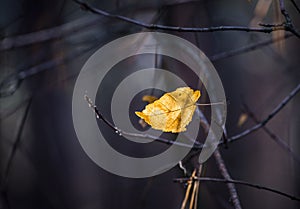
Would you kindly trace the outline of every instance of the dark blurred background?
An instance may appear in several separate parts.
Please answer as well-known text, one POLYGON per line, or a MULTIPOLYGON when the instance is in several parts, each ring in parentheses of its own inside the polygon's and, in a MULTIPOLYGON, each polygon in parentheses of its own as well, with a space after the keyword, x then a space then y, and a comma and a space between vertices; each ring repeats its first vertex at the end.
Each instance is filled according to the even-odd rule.
MULTIPOLYGON (((0 45, 1 81, 0 116, 1 120, 0 139, 0 162, 1 186, 0 209, 39 209, 68 208, 77 209, 120 208, 141 209, 160 208, 169 209, 180 208, 186 190, 183 184, 174 183, 172 179, 185 176, 178 166, 165 173, 154 177, 142 179, 132 179, 116 176, 100 168, 90 160, 79 144, 73 127, 71 107, 73 88, 78 74, 87 59, 98 49, 105 44, 122 36, 147 30, 132 24, 93 14, 82 9, 73 1, 48 0, 1 1, 0 14, 0 45)), ((229 101, 226 127, 228 136, 232 136, 256 124, 248 115, 243 104, 247 105, 259 120, 266 117, 300 81, 299 63, 300 39, 294 36, 275 43, 233 56, 222 58, 215 55, 237 49, 266 40, 276 40, 289 32, 258 33, 239 31, 226 31, 202 33, 161 31, 176 35, 188 40, 198 46, 212 61, 224 85, 226 96, 229 101)), ((283 21, 277 1, 244 1, 232 0, 228 1, 158 0, 145 1, 129 0, 115 1, 89 1, 94 7, 150 23, 189 27, 206 27, 224 25, 258 26, 258 23, 279 23, 283 21)), ((239 179, 270 187, 300 197, 300 163, 261 129, 256 132, 228 145, 228 149, 221 145, 220 150, 232 179, 239 179)), ((300 115, 300 96, 298 95, 267 124, 268 129, 286 142, 299 159, 300 115)), ((300 208, 299 202, 262 190, 236 185, 242 208, 250 209, 269 208, 275 209, 286 208, 300 208)), ((233 208, 226 184, 207 182, 201 182, 198 204, 198 208, 233 208)), ((222 177, 212 156, 205 164, 205 176, 222 177)), ((300 15, 290 1, 286 1, 286 7, 296 27, 300 27, 300 15)), ((165 66, 173 67, 184 74, 183 69, 166 62, 165 66)), ((169 145, 159 144, 157 150, 164 149, 169 145)))

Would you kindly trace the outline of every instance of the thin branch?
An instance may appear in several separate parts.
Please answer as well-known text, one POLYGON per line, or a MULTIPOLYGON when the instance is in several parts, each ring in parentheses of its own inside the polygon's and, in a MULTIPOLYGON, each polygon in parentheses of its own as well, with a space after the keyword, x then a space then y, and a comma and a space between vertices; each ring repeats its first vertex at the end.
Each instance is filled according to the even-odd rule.
MULTIPOLYGON (((10 50, 15 48, 25 46, 42 42, 63 37, 64 36, 78 32, 82 30, 99 22, 99 19, 87 19, 83 18, 69 23, 48 29, 17 36, 4 38, 0 43, 0 51, 6 50, 10 50)), ((278 27, 270 25, 270 27, 256 28, 247 27, 243 26, 220 26, 204 28, 192 28, 180 27, 168 26, 152 24, 148 24, 129 18, 119 15, 114 15, 99 9, 95 9, 86 3, 79 1, 73 0, 84 8, 92 12, 108 17, 128 22, 145 28, 152 29, 157 29, 173 31, 192 32, 202 32, 225 31, 234 31, 259 32, 270 33, 277 30, 285 30, 295 33, 295 28, 291 31, 291 27, 280 26, 278 27)), ((299 9, 296 5, 297 10, 299 9)), ((299 37, 299 32, 297 36, 299 37)))
POLYGON ((187 27, 171 26, 155 24, 151 24, 139 21, 138 20, 127 17, 120 15, 112 14, 103 10, 94 7, 85 2, 79 1, 81 0, 72 0, 75 2, 80 5, 82 9, 92 12, 92 13, 104 16, 108 18, 115 19, 129 23, 133 25, 139 26, 147 29, 156 30, 174 31, 181 32, 205 32, 226 31, 234 31, 255 32, 270 33, 274 31, 281 30, 286 30, 286 27, 284 26, 265 27, 263 28, 258 27, 236 26, 224 26, 202 27, 201 28, 195 27, 187 27))
MULTIPOLYGON (((94 104, 92 100, 85 94, 85 98, 90 106, 96 114, 96 117, 102 120, 117 134, 121 136, 124 135, 143 138, 147 138, 154 139, 159 142, 167 144, 172 144, 180 146, 187 147, 191 148, 191 145, 170 140, 159 138, 158 137, 144 134, 129 133, 121 130, 116 127, 110 122, 102 115, 94 104)), ((268 116, 268 117, 258 124, 247 130, 235 136, 228 139, 229 143, 235 141, 253 132, 266 125, 291 99, 299 92, 300 88, 300 83, 298 86, 290 92, 288 96, 284 98, 281 102, 268 116)), ((228 172, 223 159, 218 149, 214 152, 214 156, 218 165, 220 171, 224 178, 224 183, 227 183, 227 186, 230 192, 230 195, 235 208, 241 208, 241 207, 234 184, 240 182, 238 181, 232 180, 228 172)), ((258 185, 255 186, 258 188, 260 188, 274 192, 290 198, 293 200, 299 201, 299 198, 295 197, 279 191, 268 188, 258 185)), ((201 124, 205 131, 209 130, 209 126, 208 122, 202 112, 200 112, 201 124)), ((199 150, 197 150, 197 154, 204 145, 198 145, 194 147, 199 150)), ((224 141, 220 141, 219 145, 224 143, 224 141)), ((245 185, 250 183, 244 182, 245 185)))
POLYGON ((70 53, 69 53, 65 56, 60 56, 54 59, 44 62, 40 64, 19 72, 11 75, 4 79, 0 84, 0 98, 9 96, 13 95, 20 85, 23 80, 46 70, 52 69, 75 58, 83 55, 84 53, 89 51, 95 47, 96 46, 91 46, 93 47, 86 48, 82 50, 76 51, 76 50, 70 53))
MULTIPOLYGON (((25 34, 19 35, 12 37, 7 37, 0 41, 0 51, 11 50, 20 47, 26 46, 43 42, 64 37, 69 35, 73 35, 79 32, 85 32, 87 28, 97 25, 101 19, 97 18, 96 19, 89 17, 84 17, 59 26, 54 27, 38 31, 25 34)), ((139 11, 152 9, 156 9, 151 1, 147 3, 150 3, 142 6, 138 5, 129 3, 124 7, 115 10, 114 12, 118 13, 122 13, 125 11, 131 11, 134 6, 137 6, 137 10, 139 11)), ((168 2, 162 6, 170 6, 192 2, 198 2, 195 0, 188 0, 184 2, 168 2)), ((1 28, 0 30, 2 30, 5 28, 1 28)))
MULTIPOLYGON (((219 150, 219 148, 217 148, 214 152, 213 154, 215 159, 218 166, 218 168, 222 176, 227 180, 231 180, 231 177, 227 169, 224 161, 219 150)), ((235 185, 232 183, 228 182, 227 185, 230 195, 232 202, 235 208, 235 209, 239 209, 243 208, 241 206, 235 185)), ((199 113, 201 124, 206 133, 208 133, 210 128, 209 124, 205 116, 204 115, 200 110, 199 113)))
POLYGON ((279 4, 281 12, 285 19, 287 24, 292 24, 291 18, 290 17, 288 13, 285 8, 285 5, 284 0, 279 0, 279 4))
MULTIPOLYGON (((281 191, 269 187, 258 185, 260 184, 256 184, 244 181, 239 180, 235 180, 231 179, 230 180, 217 178, 205 177, 194 177, 194 180, 199 181, 216 182, 223 183, 227 183, 238 184, 254 188, 271 192, 291 199, 291 200, 300 201, 300 197, 297 197, 281 191)), ((176 182, 183 183, 190 181, 190 178, 178 178, 173 180, 176 182)))
MULTIPOLYGON (((281 101, 279 105, 277 105, 273 111, 263 121, 249 129, 248 129, 241 133, 235 136, 228 138, 227 142, 233 142, 244 137, 245 136, 263 127, 288 103, 300 90, 300 84, 298 84, 298 86, 291 91, 288 96, 287 96, 281 101)), ((224 170, 223 171, 226 176, 226 169, 224 162, 223 164, 221 159, 220 161, 218 154, 220 154, 218 150, 214 151, 214 156, 218 163, 220 170, 224 170)), ((199 116, 201 120, 202 127, 206 130, 210 127, 207 121, 202 112, 200 112, 199 116)), ((202 150, 197 150, 197 152, 193 154, 193 156, 199 153, 202 150)), ((224 144, 224 140, 223 140, 221 141, 220 141, 219 145, 224 144)), ((232 196, 235 196, 235 193, 231 193, 232 196)), ((224 178, 227 180, 232 180, 229 178, 224 178)), ((232 185, 227 186, 231 188, 232 185)))
POLYGON ((4 37, 2 37, 5 30, 6 30, 14 24, 18 22, 18 20, 19 22, 22 17, 23 19, 24 14, 22 13, 20 14, 12 19, 12 20, 5 24, 0 28, 1 34, 1 39, 4 37))
MULTIPOLYGON (((25 70, 19 71, 19 73, 10 76, 5 79, 4 80, 0 85, 0 97, 10 96, 11 95, 16 91, 19 86, 21 81, 38 73, 45 70, 51 69, 61 64, 62 63, 72 59, 88 50, 84 50, 80 52, 72 52, 72 53, 62 60, 59 58, 45 62, 41 64, 37 65, 25 70), (6 88, 10 90, 9 92, 4 89, 5 88, 6 88)), ((212 61, 216 61, 230 57, 249 52, 257 49, 271 44, 282 40, 287 39, 293 36, 293 34, 286 34, 285 36, 258 42, 254 44, 247 45, 240 48, 224 52, 211 56, 210 59, 212 61)))
MULTIPOLYGON (((266 118, 259 123, 252 127, 246 130, 241 133, 234 136, 228 138, 228 142, 233 142, 238 140, 254 132, 263 127, 278 113, 286 106, 291 99, 295 97, 300 90, 300 82, 289 94, 289 95, 284 98, 273 110, 266 118)), ((218 144, 223 144, 224 142, 222 141, 218 144)))
POLYGON ((251 44, 244 46, 241 47, 237 49, 235 49, 217 54, 209 57, 212 62, 220 60, 226 58, 241 54, 255 50, 262 47, 267 46, 274 43, 287 39, 293 36, 293 34, 285 34, 284 36, 280 37, 278 37, 275 39, 272 38, 267 40, 256 42, 258 43, 251 44))
MULTIPOLYGON (((173 144, 179 146, 190 148, 192 148, 191 147, 199 152, 204 146, 204 145, 198 142, 195 142, 194 146, 187 144, 170 140, 161 138, 154 136, 146 134, 142 134, 132 133, 126 132, 119 129, 112 124, 105 118, 102 115, 97 108, 93 103, 90 98, 86 95, 85 94, 85 98, 89 104, 89 105, 93 110, 99 119, 103 120, 104 122, 118 134, 124 135, 141 138, 153 139, 166 144, 173 144)), ((252 133, 265 126, 276 114, 280 112, 281 109, 285 107, 288 103, 300 90, 300 84, 298 84, 298 86, 289 93, 289 95, 284 98, 273 110, 266 118, 256 125, 246 130, 241 133, 234 136, 228 138, 227 141, 229 142, 233 142, 243 138, 244 137, 252 133)), ((205 122, 204 118, 200 114, 201 120, 201 124, 204 128, 204 130, 208 130, 209 126, 208 122, 205 122)), ((224 140, 220 140, 219 145, 220 145, 224 144, 224 140)))
POLYGON ((148 139, 152 139, 162 143, 171 145, 175 145, 188 148, 195 149, 199 149, 203 147, 203 146, 201 143, 197 142, 195 142, 194 146, 189 144, 184 143, 166 139, 159 137, 147 134, 144 134, 132 133, 124 131, 115 126, 103 116, 91 99, 86 95, 84 95, 84 98, 87 102, 89 106, 94 112, 97 118, 101 120, 117 134, 120 136, 126 136, 140 138, 148 139))
MULTIPOLYGON (((16 91, 19 86, 21 81, 38 73, 45 70, 51 69, 61 64, 62 63, 72 59, 88 50, 84 50, 78 53, 74 52, 66 57, 68 58, 64 58, 64 60, 60 60, 60 58, 53 60, 48 61, 25 70, 20 71, 16 74, 10 76, 5 79, 4 80, 0 85, 0 97, 10 96, 11 95, 16 91), (4 89, 5 88, 6 88, 10 90, 9 92, 4 89)), ((216 61, 230 57, 249 52, 254 50, 271 44, 282 40, 287 39, 293 36, 293 34, 287 34, 283 37, 279 37, 276 39, 271 39, 263 41, 236 49, 230 50, 231 51, 224 52, 211 56, 210 59, 212 61, 216 61)))
POLYGON ((16 139, 13 144, 12 149, 8 158, 7 164, 6 165, 1 183, 1 192, 5 201, 6 207, 9 209, 10 207, 9 202, 7 198, 7 189, 9 173, 15 156, 17 151, 17 149, 21 141, 21 138, 25 124, 29 111, 31 106, 32 100, 30 99, 28 103, 23 116, 21 120, 19 129, 17 134, 16 139))
POLYGON ((192 189, 193 178, 195 177, 196 173, 196 169, 195 169, 192 174, 192 175, 187 182, 188 182, 188 184, 185 194, 184 198, 182 202, 181 209, 185 209, 187 203, 190 195, 191 187, 192 189))
POLYGON ((241 209, 242 208, 238 197, 237 191, 234 184, 230 182, 228 182, 232 180, 227 169, 224 161, 219 150, 219 148, 217 148, 214 152, 214 158, 215 158, 219 169, 223 177, 228 181, 227 184, 228 189, 231 197, 231 199, 235 208, 237 209, 241 209))
POLYGON ((52 28, 26 34, 20 35, 17 36, 4 38, 0 43, 0 51, 9 50, 16 48, 47 41, 49 40, 61 38, 61 37, 69 35, 74 34, 79 31, 83 30, 97 23, 99 23, 99 18, 88 18, 90 19, 85 18, 81 18, 65 24, 56 27, 52 27, 52 28))
POLYGON ((300 9, 294 0, 289 0, 291 1, 293 5, 296 9, 298 12, 299 13, 300 13, 300 9))
POLYGON ((24 126, 29 112, 31 106, 32 100, 29 100, 29 101, 26 108, 23 116, 21 120, 20 125, 16 138, 15 142, 13 144, 11 152, 9 156, 7 164, 5 168, 3 177, 2 182, 2 186, 4 189, 7 185, 8 176, 12 163, 18 147, 21 140, 21 138, 23 131, 24 126))
POLYGON ((288 31, 292 32, 295 35, 299 38, 300 38, 300 34, 296 29, 289 14, 286 9, 285 6, 284 0, 279 0, 279 4, 281 12, 285 19, 285 30, 288 31))
MULTIPOLYGON (((277 135, 268 128, 265 126, 261 128, 269 135, 269 137, 273 140, 281 147, 291 155, 293 159, 299 163, 300 163, 300 159, 298 155, 295 153, 293 151, 290 147, 285 141, 285 140, 281 138, 281 137, 277 135)), ((243 105, 245 109, 246 112, 249 116, 255 123, 259 123, 259 121, 255 115, 250 109, 249 106, 244 103, 243 105)))

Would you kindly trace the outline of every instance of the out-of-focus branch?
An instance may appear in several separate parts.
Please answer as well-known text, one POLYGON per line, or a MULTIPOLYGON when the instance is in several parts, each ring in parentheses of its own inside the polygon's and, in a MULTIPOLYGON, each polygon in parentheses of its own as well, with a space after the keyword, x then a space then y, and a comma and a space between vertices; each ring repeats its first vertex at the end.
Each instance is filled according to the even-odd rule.
MULTIPOLYGON (((0 51, 11 50, 20 47, 26 46, 43 42, 57 39, 68 36, 68 35, 72 35, 78 32, 85 32, 87 28, 94 26, 99 26, 99 22, 102 19, 87 17, 89 18, 84 17, 62 25, 55 27, 25 34, 3 38, 0 42, 0 51)), ((143 4, 143 6, 137 6, 130 3, 125 6, 127 7, 118 8, 113 12, 120 13, 126 11, 131 11, 133 8, 139 11, 147 10, 152 9, 156 9, 156 4, 151 2, 146 3, 148 4, 143 4)), ((157 5, 161 7, 166 7, 189 3, 194 2, 198 2, 195 0, 182 0, 184 1, 168 2, 163 5, 157 5)), ((4 30, 5 26, 0 30, 4 30)), ((11 22, 7 24, 8 26, 11 22)))
MULTIPOLYGON (((205 177, 194 177, 194 180, 199 181, 213 182, 222 183, 227 183, 238 184, 254 188, 262 190, 265 190, 291 199, 291 200, 300 201, 300 198, 289 194, 275 189, 257 184, 254 184, 249 182, 237 180, 229 179, 231 180, 217 178, 205 177)), ((176 182, 183 183, 190 181, 190 178, 177 178, 173 180, 176 182)))
MULTIPOLYGON (((277 135, 268 128, 265 126, 261 128, 269 135, 272 140, 273 140, 281 147, 290 154, 293 159, 299 163, 300 163, 300 159, 298 155, 295 153, 293 151, 290 147, 285 141, 285 140, 281 138, 281 137, 277 135)), ((259 121, 256 116, 250 109, 248 105, 244 103, 243 106, 247 115, 249 115, 249 116, 255 123, 259 123, 259 121)))
POLYGON ((32 100, 29 100, 29 101, 26 108, 23 116, 20 123, 20 127, 19 127, 16 139, 13 144, 11 152, 8 158, 7 164, 5 169, 4 172, 2 181, 2 185, 1 185, 4 189, 7 185, 7 180, 11 165, 20 142, 23 131, 24 126, 29 112, 31 106, 32 100))
MULTIPOLYGON (((59 58, 45 62, 41 64, 37 65, 25 70, 19 71, 19 73, 12 75, 3 80, 3 81, 0 85, 0 97, 4 97, 13 94, 15 90, 17 90, 18 87, 20 82, 25 79, 34 75, 35 75, 40 72, 51 69, 54 67, 59 65, 75 57, 80 55, 81 54, 76 52, 72 52, 71 54, 66 57, 62 60, 59 58), (4 88, 6 87, 10 87, 11 86, 15 88, 9 88, 11 92, 6 92, 4 88)), ((210 60, 214 62, 223 59, 234 56, 252 51, 271 44, 280 41, 287 39, 293 36, 293 34, 287 34, 283 37, 279 37, 275 39, 271 39, 262 41, 235 49, 217 54, 210 57, 210 60)), ((87 50, 84 50, 80 53, 84 53, 87 50)), ((35 36, 35 34, 32 35, 35 36)))
POLYGON ((300 9, 294 0, 289 0, 291 1, 293 5, 296 9, 298 12, 299 13, 300 13, 300 9))
POLYGON ((248 52, 258 49, 262 47, 267 46, 274 43, 287 39, 293 36, 293 34, 285 34, 284 36, 275 38, 275 39, 272 38, 267 40, 256 42, 258 43, 251 44, 244 46, 241 47, 237 49, 235 49, 217 54, 209 57, 211 61, 216 61, 230 57, 248 52))
POLYGON ((7 198, 7 188, 8 180, 10 169, 19 145, 21 140, 21 138, 23 131, 24 126, 29 112, 31 106, 32 100, 30 99, 25 110, 23 117, 21 118, 20 127, 19 127, 16 139, 13 144, 12 147, 12 149, 8 157, 8 160, 6 165, 1 183, 1 188, 0 190, 1 192, 7 208, 10 208, 8 199, 7 198))
MULTIPOLYGON (((153 24, 149 24, 145 23, 129 18, 119 15, 114 15, 99 9, 93 7, 84 2, 74 0, 84 8, 92 12, 108 17, 128 22, 145 28, 152 29, 157 29, 174 31, 191 32, 206 32, 221 31, 225 31, 232 30, 230 31, 262 32, 269 33, 278 30, 284 30, 289 31, 293 33, 299 37, 299 34, 291 23, 289 16, 285 9, 282 10, 284 15, 290 20, 285 24, 278 25, 274 24, 265 24, 263 28, 250 27, 240 26, 220 26, 204 28, 192 28, 182 27, 168 26, 153 24)), ((0 43, 0 51, 13 49, 19 47, 25 46, 50 40, 60 38, 67 35, 80 31, 93 25, 99 22, 99 19, 87 19, 83 18, 66 24, 48 29, 17 36, 4 38, 0 43)), ((297 10, 300 9, 295 3, 297 10)))
POLYGON ((97 23, 99 23, 99 18, 81 18, 65 24, 55 27, 26 34, 19 35, 17 36, 4 38, 0 43, 0 51, 9 50, 19 47, 25 46, 46 41, 60 38, 64 36, 70 35, 87 28, 97 23))
POLYGON ((283 26, 262 27, 262 28, 258 27, 236 26, 224 26, 202 27, 188 27, 170 26, 155 24, 151 24, 139 21, 138 20, 127 17, 120 15, 112 14, 103 10, 99 9, 96 8, 88 4, 88 3, 77 0, 72 0, 75 2, 80 5, 82 9, 86 10, 99 15, 106 16, 104 17, 120 20, 131 24, 134 25, 153 30, 178 31, 176 32, 205 32, 226 31, 234 31, 255 32, 270 33, 274 31, 281 30, 286 30, 287 28, 283 26))
POLYGON ((91 46, 93 47, 86 48, 82 50, 76 51, 69 53, 65 56, 60 56, 51 60, 42 63, 38 65, 34 66, 30 68, 11 75, 3 80, 0 84, 0 98, 3 97, 9 96, 15 93, 22 81, 25 79, 35 75, 46 70, 52 69, 71 60, 72 60, 77 57, 81 56, 86 52, 91 50, 95 46, 91 46))
MULTIPOLYGON (((266 118, 254 126, 246 130, 241 133, 234 136, 228 138, 227 141, 229 142, 233 142, 238 140, 254 132, 263 127, 276 115, 286 106, 291 99, 295 97, 300 90, 300 84, 298 84, 289 94, 289 95, 284 98, 273 110, 266 118)), ((221 141, 220 144, 223 144, 224 142, 225 141, 221 141)))

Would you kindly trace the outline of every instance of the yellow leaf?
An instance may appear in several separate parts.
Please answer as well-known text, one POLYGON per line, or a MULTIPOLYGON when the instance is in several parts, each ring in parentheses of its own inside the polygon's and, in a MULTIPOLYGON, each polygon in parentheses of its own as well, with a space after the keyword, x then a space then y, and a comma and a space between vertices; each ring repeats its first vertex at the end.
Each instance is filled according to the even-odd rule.
POLYGON ((194 91, 194 90, 188 87, 183 87, 175 89, 175 91, 164 94, 161 98, 146 106, 142 112, 135 112, 137 116, 145 120, 152 128, 166 132, 176 133, 185 131, 187 126, 190 122, 196 108, 195 104, 201 95, 199 90, 194 91))
MULTIPOLYGON (((157 97, 150 95, 145 95, 142 97, 142 101, 147 102, 150 104, 151 103, 152 103, 158 99, 157 97)), ((142 128, 146 128, 147 124, 143 119, 141 119, 138 121, 139 123, 142 127, 142 128)))
POLYGON ((145 95, 144 97, 143 95, 142 101, 149 102, 147 103, 152 103, 158 99, 157 97, 150 95, 145 95))
POLYGON ((249 116, 245 113, 242 113, 239 118, 238 122, 238 126, 240 127, 247 121, 248 117, 249 116))

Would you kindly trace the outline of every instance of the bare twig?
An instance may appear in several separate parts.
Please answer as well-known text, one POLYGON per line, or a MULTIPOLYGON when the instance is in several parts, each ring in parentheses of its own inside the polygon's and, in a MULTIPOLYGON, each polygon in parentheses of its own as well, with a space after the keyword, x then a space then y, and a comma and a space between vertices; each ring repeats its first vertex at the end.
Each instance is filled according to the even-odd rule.
MULTIPOLYGON (((234 136, 228 138, 228 142, 232 142, 240 139, 254 132, 263 127, 278 113, 284 108, 293 97, 297 95, 297 94, 300 90, 300 84, 298 84, 289 94, 289 95, 284 98, 280 103, 280 104, 276 106, 270 114, 263 120, 259 123, 252 127, 246 130, 241 133, 234 136)), ((224 142, 222 141, 219 143, 221 144, 224 142)))
POLYGON ((197 142, 196 141, 193 147, 193 145, 175 141, 166 139, 159 137, 147 134, 143 134, 133 133, 127 132, 120 129, 115 126, 102 115, 95 104, 93 102, 86 94, 84 97, 87 102, 88 102, 89 106, 94 112, 97 118, 101 120, 117 134, 120 136, 127 136, 131 137, 149 139, 153 139, 157 141, 162 143, 167 144, 175 145, 183 147, 195 149, 199 149, 203 147, 203 146, 201 143, 197 142))
MULTIPOLYGON (((89 18, 84 17, 62 25, 38 31, 20 35, 9 37, 4 38, 0 42, 0 51, 11 50, 16 48, 30 45, 52 40, 58 39, 69 35, 73 35, 79 32, 85 32, 87 28, 94 26, 99 26, 98 22, 102 19, 87 17, 89 18)), ((195 0, 189 0, 185 1, 173 2, 168 2, 162 6, 170 6, 188 3, 193 2, 198 2, 195 0)), ((148 2, 148 4, 141 6, 139 6, 136 8, 138 11, 151 9, 155 8, 152 2, 148 2)), ((126 10, 131 11, 134 5, 129 3, 126 6, 116 10, 113 12, 120 13, 126 10)), ((4 31, 4 28, 0 29, 4 31)), ((6 24, 10 25, 11 23, 6 24)))
MULTIPOLYGON (((285 20, 284 22, 277 24, 264 24, 260 23, 259 25, 268 28, 284 27, 285 28, 284 30, 292 33, 299 38, 300 38, 300 34, 297 30, 292 22, 292 18, 291 20, 290 16, 285 7, 284 0, 278 0, 279 4, 280 11, 285 20)), ((296 8, 297 10, 297 6, 296 4, 294 5, 296 8)))
MULTIPOLYGON (((266 118, 256 125, 246 130, 241 133, 234 136, 228 138, 228 142, 233 142, 238 140, 252 133, 265 126, 281 109, 287 105, 290 100, 300 91, 300 84, 298 84, 298 86, 290 92, 288 96, 287 96, 280 102, 266 118)), ((193 146, 188 144, 187 144, 170 140, 161 138, 154 136, 146 134, 139 134, 126 132, 119 129, 112 124, 105 118, 102 115, 98 110, 91 100, 87 95, 85 95, 85 99, 86 99, 90 106, 98 117, 98 118, 102 120, 111 128, 117 133, 122 135, 126 135, 134 137, 153 139, 166 144, 176 144, 174 145, 190 148, 193 146)), ((201 118, 201 124, 204 128, 205 130, 209 130, 209 125, 207 121, 205 122, 204 118, 201 118)), ((204 147, 204 145, 196 142, 193 147, 193 149, 200 150, 204 147)), ((224 140, 219 141, 219 145, 224 144, 224 140)))
MULTIPOLYGON (((193 193, 192 191, 191 197, 189 209, 197 209, 197 205, 199 190, 200 181, 193 181, 193 177, 192 179, 192 183, 194 184, 193 187, 193 193)), ((197 170, 195 178, 196 177, 201 176, 202 170, 202 164, 200 164, 198 168, 194 170, 197 170)))
POLYGON ((192 175, 187 182, 188 182, 188 184, 184 198, 183 203, 182 201, 181 209, 185 209, 190 193, 192 187, 193 181, 194 176, 195 178, 196 173, 196 169, 195 169, 192 174, 192 175))
POLYGON ((186 190, 184 198, 181 205, 181 209, 185 209, 190 196, 189 206, 189 209, 195 209, 197 208, 197 204, 198 198, 200 181, 194 181, 194 179, 198 178, 198 175, 201 176, 202 168, 202 164, 199 164, 199 167, 194 169, 193 173, 192 174, 185 183, 187 183, 188 184, 186 190), (193 187, 193 189, 191 188, 193 187), (192 189, 192 192, 191 190, 192 189))
POLYGON ((228 181, 232 180, 227 169, 223 159, 222 158, 221 154, 219 150, 219 148, 217 148, 214 152, 214 158, 215 158, 218 165, 218 167, 222 175, 225 179, 226 180, 228 180, 227 185, 233 204, 236 209, 240 209, 242 208, 240 203, 236 189, 234 184, 228 181))
MULTIPOLYGON (((263 121, 249 129, 248 129, 241 133, 235 136, 228 138, 228 142, 232 142, 242 138, 247 135, 263 127, 288 103, 300 90, 300 84, 298 84, 298 86, 291 91, 288 96, 286 96, 274 110, 263 121)), ((220 158, 218 149, 214 152, 214 156, 217 161, 218 161, 219 168, 223 173, 224 171, 223 176, 225 175, 226 176, 226 168, 224 162, 222 164, 222 158, 220 158)), ((205 130, 209 128, 209 125, 203 114, 200 114, 201 120, 200 120, 204 129, 205 130)), ((233 193, 230 194, 235 197, 235 193, 233 189, 233 193)), ((219 145, 224 143, 224 139, 223 141, 220 141, 219 145)), ((230 181, 231 179, 227 177, 227 178, 224 179, 230 181)), ((231 185, 226 184, 229 186, 227 187, 232 187, 232 183, 231 185)), ((196 154, 200 151, 198 150, 196 154)))
POLYGON ((96 8, 88 4, 88 3, 77 0, 72 0, 81 6, 81 8, 96 14, 104 16, 108 18, 110 18, 120 20, 131 24, 134 25, 153 30, 164 30, 168 31, 187 32, 205 32, 226 31, 234 31, 255 32, 270 33, 274 31, 281 30, 286 30, 287 28, 283 26, 265 27, 262 28, 258 27, 236 26, 224 26, 202 27, 201 28, 195 27, 188 27, 170 26, 155 24, 151 24, 139 21, 138 20, 127 17, 120 15, 112 14, 103 10, 99 9, 96 8))
MULTIPOLYGON (((300 201, 300 198, 286 193, 275 189, 257 184, 254 184, 249 182, 237 180, 229 179, 231 180, 217 178, 205 177, 194 177, 194 180, 201 181, 213 182, 226 183, 238 184, 254 188, 268 191, 291 199, 291 200, 300 201)), ((176 182, 183 183, 184 183, 190 180, 190 178, 178 178, 173 180, 176 182)))
POLYGON ((285 28, 285 30, 288 31, 292 32, 295 35, 299 38, 300 38, 300 34, 296 29, 293 23, 292 24, 292 19, 291 19, 289 14, 286 9, 285 6, 284 0, 279 0, 279 4, 281 12, 285 19, 285 24, 284 22, 285 28))
MULTIPOLYGON (((214 157, 218 166, 218 168, 222 176, 227 180, 231 180, 231 177, 227 169, 223 159, 220 152, 218 148, 214 151, 214 157)), ((242 208, 240 203, 238 195, 234 184, 229 182, 228 181, 227 185, 230 195, 232 201, 235 208, 236 209, 240 209, 242 208)), ((200 110, 199 113, 201 124, 206 133, 208 133, 210 127, 208 122, 206 118, 202 112, 200 110)))
MULTIPOLYGON (((281 138, 281 137, 277 135, 268 128, 265 126, 261 128, 270 136, 271 140, 272 139, 281 147, 285 150, 291 155, 293 159, 299 163, 300 163, 300 159, 298 155, 295 153, 293 151, 290 147, 285 141, 285 140, 281 138)), ((255 115, 250 109, 248 105, 244 103, 243 105, 246 112, 249 116, 254 122, 259 123, 259 121, 255 115)))
MULTIPOLYGON (((149 135, 142 134, 128 133, 121 130, 116 127, 105 118, 103 116, 96 107, 88 96, 85 95, 85 99, 86 99, 89 105, 93 110, 98 118, 102 120, 116 133, 120 135, 126 135, 135 137, 155 139, 157 141, 168 144, 174 144, 180 146, 187 147, 191 148, 191 145, 186 144, 164 139, 149 135)), ((284 98, 278 106, 269 114, 267 118, 255 126, 235 136, 228 139, 229 143, 235 141, 253 132, 266 125, 291 99, 299 92, 300 88, 300 83, 296 88, 292 90, 288 96, 284 98)), ((237 194, 234 183, 236 183, 231 178, 228 172, 219 150, 218 149, 214 152, 214 156, 218 165, 220 171, 224 178, 225 184, 226 182, 229 190, 231 198, 235 208, 241 208, 241 206, 237 194)), ((202 127, 207 131, 209 130, 209 126, 208 122, 203 114, 200 114, 202 127)), ((280 191, 276 193, 289 197, 294 200, 298 200, 299 198, 292 196, 290 196, 280 191)), ((199 153, 200 149, 204 147, 201 145, 196 147, 199 153)), ((261 186, 255 185, 259 188, 266 188, 261 186)), ((219 144, 225 143, 222 140, 219 144)), ((269 191, 274 191, 270 188, 269 191)))
POLYGON ((285 5, 284 0, 279 0, 279 4, 281 12, 285 19, 287 24, 292 24, 291 18, 290 17, 288 13, 285 8, 285 5))

